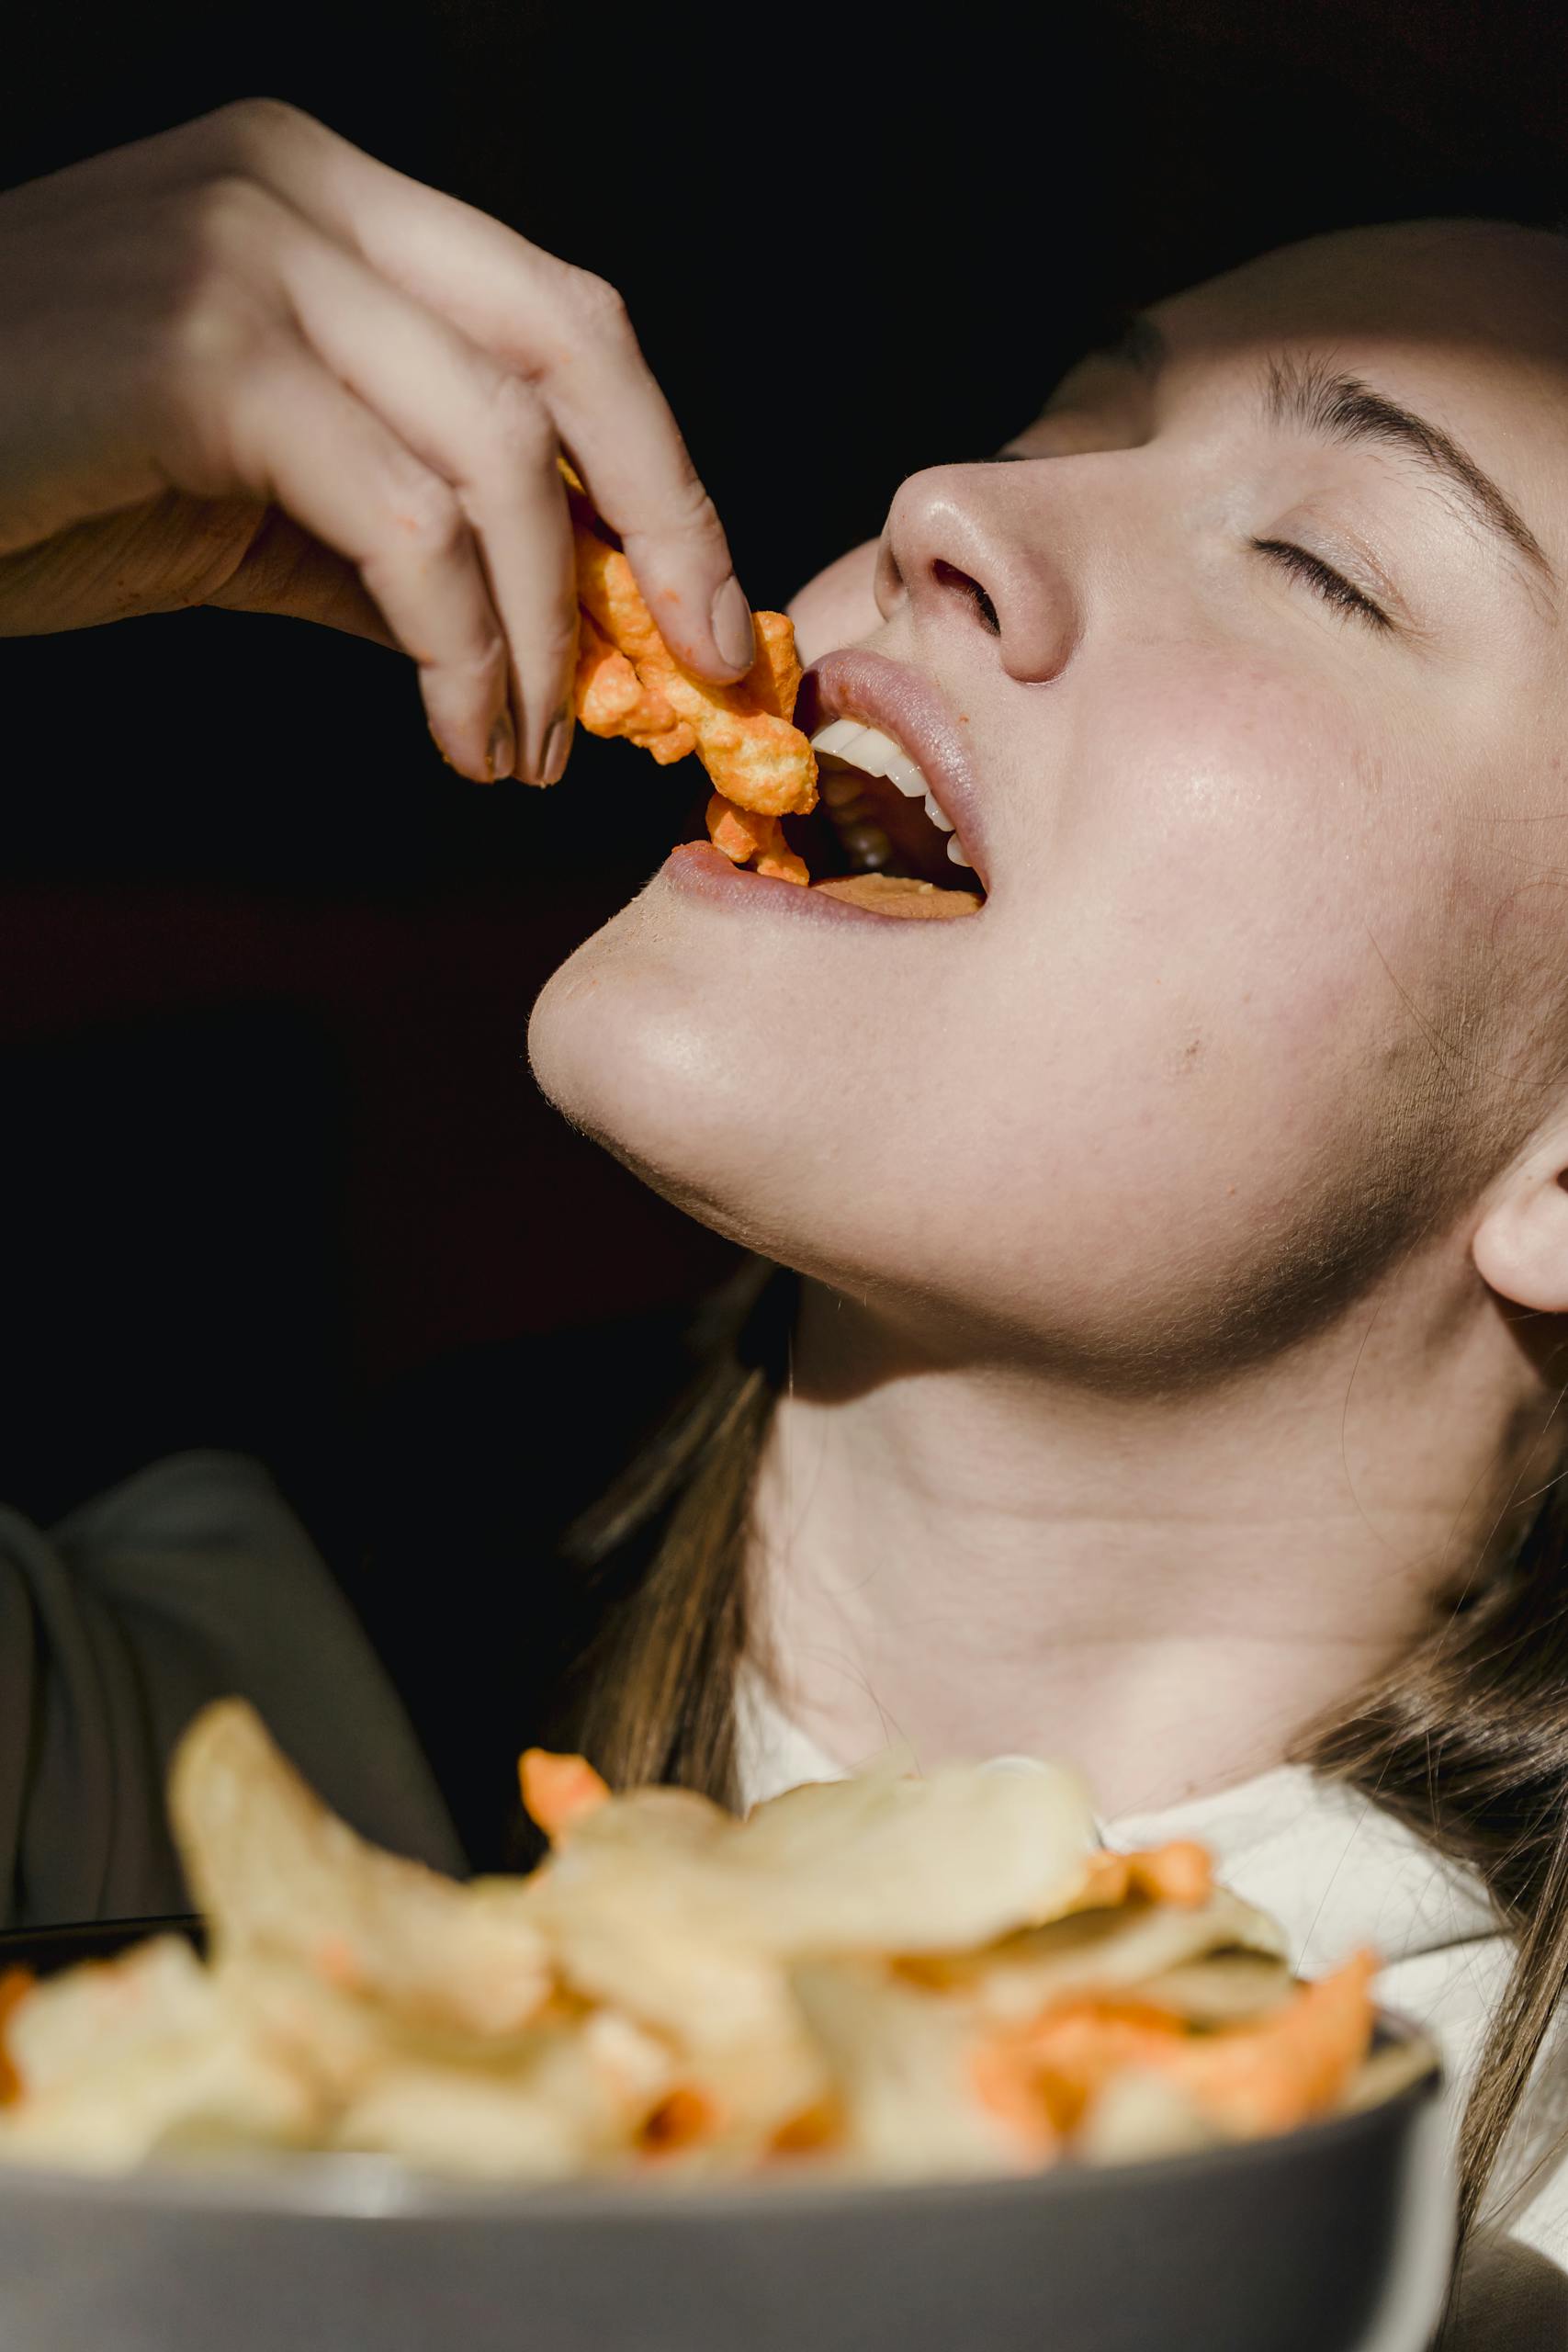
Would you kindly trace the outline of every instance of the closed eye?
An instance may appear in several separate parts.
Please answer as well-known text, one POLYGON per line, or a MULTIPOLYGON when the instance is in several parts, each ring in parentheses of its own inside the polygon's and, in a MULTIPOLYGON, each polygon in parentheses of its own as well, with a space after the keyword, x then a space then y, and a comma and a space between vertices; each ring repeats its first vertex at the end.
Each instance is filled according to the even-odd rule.
POLYGON ((1325 601, 1344 611, 1353 613, 1369 625, 1382 631, 1394 628, 1387 614, 1367 595, 1323 560, 1292 543, 1255 538, 1250 542, 1254 548, 1271 557, 1313 586, 1325 601))

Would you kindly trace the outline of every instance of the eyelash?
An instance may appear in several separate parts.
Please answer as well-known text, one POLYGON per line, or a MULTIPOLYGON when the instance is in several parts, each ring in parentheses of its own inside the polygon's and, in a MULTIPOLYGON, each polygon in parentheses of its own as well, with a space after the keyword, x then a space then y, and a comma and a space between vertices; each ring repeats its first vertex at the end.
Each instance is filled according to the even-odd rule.
POLYGON ((1275 557, 1285 568, 1305 580, 1325 601, 1339 609, 1349 612, 1377 629, 1389 630, 1393 625, 1381 607, 1321 560, 1292 543, 1254 538, 1251 543, 1257 550, 1275 557))

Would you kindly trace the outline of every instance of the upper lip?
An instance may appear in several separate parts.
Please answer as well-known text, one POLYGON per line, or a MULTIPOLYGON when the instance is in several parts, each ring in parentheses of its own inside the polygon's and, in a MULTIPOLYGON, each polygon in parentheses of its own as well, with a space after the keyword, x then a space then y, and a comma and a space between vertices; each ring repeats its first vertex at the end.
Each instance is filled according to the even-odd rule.
POLYGON ((919 767, 938 804, 953 823, 973 868, 987 893, 990 888, 987 850, 964 726, 938 687, 918 672, 870 649, 852 648, 825 654, 805 672, 794 722, 809 736, 836 718, 852 718, 878 728, 900 744, 919 767))

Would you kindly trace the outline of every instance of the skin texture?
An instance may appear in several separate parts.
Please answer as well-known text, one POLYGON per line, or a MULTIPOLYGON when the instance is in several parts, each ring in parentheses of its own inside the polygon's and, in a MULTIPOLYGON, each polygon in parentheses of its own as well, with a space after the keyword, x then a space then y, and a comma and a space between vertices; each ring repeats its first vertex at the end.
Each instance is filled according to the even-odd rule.
POLYGON ((900 485, 881 539, 814 581, 793 607, 807 656, 863 643, 933 680, 970 731, 992 890, 972 922, 833 928, 683 895, 660 876, 553 978, 535 1012, 530 1047, 541 1084, 569 1116, 686 1210, 807 1276, 792 1382, 770 1435, 758 1489, 753 1579, 780 1688, 796 1717, 844 1761, 898 1731, 924 1758, 1017 1748, 1072 1758, 1111 1815, 1222 1786, 1277 1761, 1295 1728, 1404 1650, 1427 1623, 1437 1590, 1506 1535, 1557 1456, 1551 1419, 1568 1290, 1563 990, 1564 609, 1403 450, 1269 427, 1261 411, 1271 366, 1345 370, 1441 427, 1498 481, 1568 582, 1568 247, 1495 224, 1424 223, 1312 241, 1158 306, 1173 357, 1156 386, 1120 361, 1087 361, 1010 447, 1024 463, 940 466, 900 485), (1388 629, 1338 605, 1258 539, 1303 548, 1384 608, 1388 629))

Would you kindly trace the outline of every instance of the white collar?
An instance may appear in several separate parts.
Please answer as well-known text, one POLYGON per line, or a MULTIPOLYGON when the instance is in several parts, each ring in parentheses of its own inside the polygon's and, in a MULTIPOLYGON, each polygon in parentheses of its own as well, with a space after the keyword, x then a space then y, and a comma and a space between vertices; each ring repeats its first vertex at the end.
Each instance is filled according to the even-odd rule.
MULTIPOLYGON (((1164 1807, 1096 1821, 1102 1842, 1125 1850, 1192 1837, 1211 1849, 1221 1882, 1278 1920, 1291 1939, 1292 1969, 1312 1976, 1337 1966, 1363 1943, 1375 1949, 1385 1964, 1503 1931, 1478 1873, 1441 1859, 1420 1837, 1357 1792, 1298 1765, 1284 1764, 1234 1786, 1164 1807)), ((784 1715, 761 1675, 749 1665, 742 1668, 736 1689, 739 1790, 744 1804, 755 1804, 801 1781, 842 1779, 847 1771, 784 1715)))

